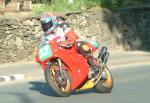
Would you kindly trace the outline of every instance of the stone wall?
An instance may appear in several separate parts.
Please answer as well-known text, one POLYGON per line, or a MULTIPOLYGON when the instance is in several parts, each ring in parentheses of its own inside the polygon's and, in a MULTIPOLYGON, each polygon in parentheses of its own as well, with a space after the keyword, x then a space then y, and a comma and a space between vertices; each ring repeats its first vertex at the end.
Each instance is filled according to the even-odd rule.
MULTIPOLYGON (((0 49, 0 63, 9 62, 14 62, 19 61, 25 59, 30 59, 30 60, 34 59, 34 51, 35 49, 38 45, 40 38, 41 30, 39 22, 36 16, 26 17, 16 17, 18 18, 7 16, 2 16, 0 19, 0 44, 1 42, 0 49)), ((96 41, 98 41, 101 45, 105 45, 109 47, 110 49, 118 47, 117 46, 115 42, 115 39, 111 36, 112 32, 108 29, 107 24, 108 23, 104 23, 102 18, 102 14, 100 14, 95 11, 91 11, 89 12, 77 13, 69 14, 71 15, 66 14, 67 19, 66 22, 70 24, 71 28, 72 26, 76 32, 80 36, 91 35, 95 35, 91 37, 97 38, 96 41)))
POLYGON ((119 27, 118 25, 113 25, 116 26, 121 33, 119 40, 120 40, 120 43, 122 43, 125 49, 128 50, 144 50, 149 51, 150 49, 150 28, 149 30, 150 26, 150 10, 144 9, 132 9, 128 10, 122 11, 116 14, 115 16, 119 18, 120 23, 119 27))
POLYGON ((110 22, 116 22, 112 20, 116 18, 111 14, 113 13, 107 10, 93 10, 89 11, 91 10, 87 11, 75 14, 75 13, 68 16, 68 21, 70 25, 74 28, 76 28, 77 35, 78 34, 82 36, 90 35, 94 35, 90 37, 95 38, 96 38, 96 41, 102 46, 106 46, 111 50, 120 49, 120 47, 116 44, 116 40, 117 42, 115 35, 114 37, 114 33, 116 35, 120 35, 120 32, 116 29, 118 28, 113 28, 113 30, 110 29, 108 23, 104 20, 105 16, 105 12, 106 12, 110 15, 107 16, 111 18, 110 22))
MULTIPOLYGON (((116 50, 129 49, 127 50, 136 49, 141 49, 146 50, 144 49, 148 48, 147 43, 150 39, 150 34, 149 36, 150 31, 149 26, 150 28, 150 15, 146 13, 142 12, 137 13, 132 11, 133 12, 123 12, 115 13, 115 14, 109 11, 109 10, 102 9, 100 10, 92 10, 75 13, 71 13, 65 14, 66 19, 67 18, 66 22, 72 27, 73 27, 76 32, 79 36, 84 37, 87 35, 92 35, 91 38, 96 38, 96 41, 100 43, 101 46, 105 45, 106 46, 112 51, 116 50)), ((0 16, 0 63, 9 62, 14 62, 26 59, 27 60, 34 60, 34 53, 35 49, 38 45, 40 38, 41 30, 39 22, 37 18, 35 18, 40 16, 21 17, 5 16, 0 16)))
POLYGON ((38 41, 39 35, 39 25, 36 19, 32 19, 28 18, 26 19, 10 17, 1 17, 0 20, 0 54, 0 63, 9 62, 15 62, 23 59, 28 57, 29 55, 33 55, 34 50, 37 45, 39 40, 38 41))

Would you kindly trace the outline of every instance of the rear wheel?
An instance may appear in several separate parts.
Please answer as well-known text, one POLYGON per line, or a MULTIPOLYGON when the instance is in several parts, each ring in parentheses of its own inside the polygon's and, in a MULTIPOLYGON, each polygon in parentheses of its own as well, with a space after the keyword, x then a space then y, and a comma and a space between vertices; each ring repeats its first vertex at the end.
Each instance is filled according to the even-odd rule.
POLYGON ((103 72, 105 72, 106 76, 106 79, 105 80, 101 79, 99 80, 95 87, 96 88, 97 92, 102 93, 107 93, 111 92, 111 91, 113 87, 113 79, 111 73, 107 67, 106 65, 105 68, 103 72))
POLYGON ((44 73, 45 75, 45 79, 50 88, 52 89, 57 96, 65 97, 70 96, 71 86, 71 82, 69 73, 65 70, 63 69, 61 72, 59 67, 58 64, 53 63, 49 63, 46 68, 44 73))

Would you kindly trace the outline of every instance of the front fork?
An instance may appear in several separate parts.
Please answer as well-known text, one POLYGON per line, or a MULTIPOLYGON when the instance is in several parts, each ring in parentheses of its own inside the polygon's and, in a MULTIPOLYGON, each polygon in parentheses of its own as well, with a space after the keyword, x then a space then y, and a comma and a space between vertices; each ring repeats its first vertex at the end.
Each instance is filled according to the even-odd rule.
POLYGON ((63 78, 67 77, 66 76, 66 74, 64 68, 64 67, 61 60, 60 60, 58 57, 57 62, 59 66, 60 72, 60 76, 63 78))
POLYGON ((57 62, 61 71, 62 71, 62 64, 60 59, 57 59, 57 62))
POLYGON ((62 63, 60 59, 57 59, 57 63, 58 63, 61 75, 61 77, 63 73, 64 75, 63 71, 64 72, 62 65, 62 63))

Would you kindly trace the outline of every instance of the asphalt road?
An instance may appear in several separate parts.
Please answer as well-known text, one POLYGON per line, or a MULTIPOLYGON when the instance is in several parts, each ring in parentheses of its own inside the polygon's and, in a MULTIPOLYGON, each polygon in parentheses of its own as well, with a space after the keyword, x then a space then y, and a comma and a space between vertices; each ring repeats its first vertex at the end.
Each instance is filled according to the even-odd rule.
POLYGON ((149 103, 150 101, 150 64, 146 64, 148 65, 143 65, 135 66, 115 69, 111 69, 112 74, 114 78, 114 87, 111 93, 106 94, 100 93, 96 93, 95 89, 89 91, 81 92, 74 94, 73 94, 69 97, 63 98, 59 97, 55 97, 55 96, 48 87, 45 83, 45 81, 43 78, 29 81, 25 81, 13 83, 9 83, 5 85, 1 85, 0 88, 0 103, 149 103))
MULTIPOLYGON (((116 52, 114 53, 110 53, 110 55, 107 65, 108 63, 108 66, 112 68, 112 67, 115 68, 117 67, 117 69, 120 64, 122 68, 123 65, 127 66, 126 65, 136 64, 136 65, 141 63, 144 64, 150 64, 150 52, 146 53, 147 52, 116 52)), ((33 73, 38 74, 40 73, 40 75, 42 71, 39 65, 34 62, 36 61, 31 61, 33 62, 19 63, 12 63, 0 64, 0 76, 6 75, 19 74, 29 75, 30 77, 30 73, 32 75, 33 73)))

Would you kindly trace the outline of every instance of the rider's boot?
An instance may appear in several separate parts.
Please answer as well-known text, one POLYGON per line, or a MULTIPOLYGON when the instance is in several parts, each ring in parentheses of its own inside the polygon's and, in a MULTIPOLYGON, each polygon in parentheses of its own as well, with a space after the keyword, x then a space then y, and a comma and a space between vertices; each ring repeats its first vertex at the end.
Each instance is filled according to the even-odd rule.
MULTIPOLYGON (((89 56, 88 58, 88 62, 90 65, 92 70, 90 71, 94 73, 97 71, 99 71, 99 69, 101 65, 100 64, 101 62, 97 59, 92 56, 89 56)), ((101 80, 106 80, 107 78, 106 72, 103 71, 101 74, 101 80)))
POLYGON ((107 77, 106 72, 103 71, 101 76, 101 80, 107 80, 107 77))
POLYGON ((88 62, 91 66, 91 67, 96 68, 100 67, 100 61, 92 56, 91 56, 87 58, 88 62))

